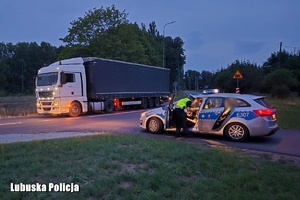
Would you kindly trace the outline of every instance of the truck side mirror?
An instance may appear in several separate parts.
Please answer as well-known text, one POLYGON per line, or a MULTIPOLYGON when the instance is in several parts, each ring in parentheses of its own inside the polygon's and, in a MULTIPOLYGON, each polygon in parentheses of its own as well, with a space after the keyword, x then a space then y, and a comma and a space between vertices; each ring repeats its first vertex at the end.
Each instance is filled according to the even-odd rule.
POLYGON ((60 75, 60 86, 64 85, 64 83, 65 85, 67 81, 66 80, 66 74, 63 72, 61 72, 60 75))

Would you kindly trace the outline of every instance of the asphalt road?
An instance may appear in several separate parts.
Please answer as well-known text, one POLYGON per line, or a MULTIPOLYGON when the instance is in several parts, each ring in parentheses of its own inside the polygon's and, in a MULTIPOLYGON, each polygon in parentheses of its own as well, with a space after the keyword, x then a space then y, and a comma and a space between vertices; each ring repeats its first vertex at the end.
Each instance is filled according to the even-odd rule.
MULTIPOLYGON (((174 133, 167 132, 157 135, 152 134, 139 128, 139 120, 140 114, 144 110, 127 110, 123 111, 120 111, 110 114, 84 115, 76 118, 72 118, 67 116, 60 116, 56 117, 44 116, 20 117, 0 119, 0 135, 11 134, 33 134, 55 132, 103 132, 122 134, 139 134, 143 136, 147 136, 161 138, 168 138, 173 139, 174 133)), ((296 156, 300 156, 300 130, 280 130, 272 136, 267 137, 251 138, 246 142, 242 143, 233 142, 226 140, 223 136, 203 135, 196 135, 192 138, 180 138, 180 140, 186 140, 194 142, 207 143, 215 145, 221 145, 246 149, 256 150, 269 152, 273 152, 296 156)))

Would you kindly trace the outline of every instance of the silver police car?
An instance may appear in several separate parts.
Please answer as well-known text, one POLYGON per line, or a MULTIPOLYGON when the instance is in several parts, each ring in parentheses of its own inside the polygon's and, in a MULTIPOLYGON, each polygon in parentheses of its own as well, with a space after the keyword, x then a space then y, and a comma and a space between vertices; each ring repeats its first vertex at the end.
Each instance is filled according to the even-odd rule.
MULTIPOLYGON (((187 114, 187 125, 190 132, 199 133, 224 135, 229 139, 233 141, 243 141, 252 136, 266 136, 273 135, 278 129, 278 125, 276 122, 276 109, 266 100, 264 96, 258 96, 247 94, 219 93, 205 92, 190 96, 193 102, 193 107, 187 114)), ((147 130, 152 133, 158 133, 164 131, 175 131, 175 125, 172 120, 172 112, 176 104, 171 100, 169 106, 157 108, 142 113, 140 119, 140 127, 147 130)))

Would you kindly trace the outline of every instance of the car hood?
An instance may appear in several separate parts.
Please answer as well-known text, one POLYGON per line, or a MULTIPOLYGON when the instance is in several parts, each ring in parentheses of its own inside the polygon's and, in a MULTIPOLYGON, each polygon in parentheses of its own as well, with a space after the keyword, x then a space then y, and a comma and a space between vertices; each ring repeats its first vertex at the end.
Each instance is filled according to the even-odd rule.
POLYGON ((165 108, 167 108, 167 106, 163 107, 161 107, 146 111, 141 114, 144 116, 149 116, 153 114, 159 114, 163 113, 161 114, 165 113, 165 108))

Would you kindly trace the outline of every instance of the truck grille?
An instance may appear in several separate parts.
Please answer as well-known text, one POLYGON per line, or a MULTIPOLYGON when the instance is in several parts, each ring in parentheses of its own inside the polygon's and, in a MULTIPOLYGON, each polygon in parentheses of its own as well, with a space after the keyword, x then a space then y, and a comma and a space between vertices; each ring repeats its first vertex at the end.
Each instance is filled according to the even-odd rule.
POLYGON ((40 98, 44 98, 53 97, 53 92, 51 91, 41 91, 40 93, 39 91, 39 96, 40 98))
POLYGON ((44 106, 51 106, 52 104, 52 102, 42 102, 40 103, 44 106))

